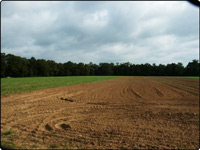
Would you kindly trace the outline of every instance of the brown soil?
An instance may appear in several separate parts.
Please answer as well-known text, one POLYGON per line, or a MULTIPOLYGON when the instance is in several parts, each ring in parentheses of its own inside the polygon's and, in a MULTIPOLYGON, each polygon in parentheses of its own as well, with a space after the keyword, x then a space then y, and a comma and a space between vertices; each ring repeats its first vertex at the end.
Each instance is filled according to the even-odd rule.
MULTIPOLYGON (((13 141, 22 147, 29 148, 36 147, 40 149, 59 146, 62 149, 66 147, 70 149, 75 148, 109 149, 116 148, 121 149, 125 148, 132 149, 173 149, 177 148, 182 149, 197 149, 199 146, 199 80, 185 79, 176 79, 160 77, 122 77, 112 80, 90 83, 44 90, 21 94, 16 94, 1 98, 1 129, 2 133, 11 130, 13 134, 18 135, 13 141)), ((1 136, 1 141, 6 140, 6 136, 1 136)))

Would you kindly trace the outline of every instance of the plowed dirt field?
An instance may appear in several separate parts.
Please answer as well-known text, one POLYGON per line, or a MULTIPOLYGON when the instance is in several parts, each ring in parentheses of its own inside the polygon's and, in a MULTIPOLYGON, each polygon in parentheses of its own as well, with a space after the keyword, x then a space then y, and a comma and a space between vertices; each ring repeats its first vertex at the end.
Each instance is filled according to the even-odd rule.
POLYGON ((36 91, 28 93, 11 95, 5 97, 1 97, 1 132, 13 131, 8 135, 5 134, 1 136, 1 141, 6 141, 10 140, 19 146, 25 148, 37 148, 41 149, 46 148, 74 148, 101 149, 105 148, 114 149, 118 148, 139 149, 164 149, 162 148, 171 149, 177 148, 182 149, 197 149, 199 146, 199 80, 195 79, 184 79, 160 77, 123 77, 112 80, 69 86, 51 89, 36 91))

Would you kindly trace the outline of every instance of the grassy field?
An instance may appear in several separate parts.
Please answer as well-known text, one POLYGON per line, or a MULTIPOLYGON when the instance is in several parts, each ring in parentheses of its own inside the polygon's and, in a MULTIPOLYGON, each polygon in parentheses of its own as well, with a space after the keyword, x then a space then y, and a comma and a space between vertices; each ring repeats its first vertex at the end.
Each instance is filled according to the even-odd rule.
POLYGON ((120 77, 118 76, 70 76, 66 77, 36 77, 18 78, 2 78, 1 81, 1 95, 3 96, 18 93, 26 92, 43 89, 58 87, 72 85, 83 83, 95 82, 98 81, 114 79, 120 77))

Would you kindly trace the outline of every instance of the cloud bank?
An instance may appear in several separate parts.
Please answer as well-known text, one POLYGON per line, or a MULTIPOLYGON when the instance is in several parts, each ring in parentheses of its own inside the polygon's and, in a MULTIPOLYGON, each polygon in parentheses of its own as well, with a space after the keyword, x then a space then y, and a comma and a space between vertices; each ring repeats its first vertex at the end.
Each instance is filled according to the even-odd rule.
POLYGON ((58 2, 54 1, 39 1, 35 2, 21 1, 2 1, 1 28, 1 52, 10 53, 20 56, 29 58, 33 56, 38 59, 50 59, 59 62, 65 62, 70 61, 87 63, 92 62, 96 63, 103 62, 129 62, 137 64, 144 63, 148 63, 165 64, 175 62, 181 62, 185 65, 190 61, 194 59, 199 59, 199 8, 192 5, 185 1, 125 1, 127 2, 101 1, 80 2, 72 1, 62 1, 58 2))

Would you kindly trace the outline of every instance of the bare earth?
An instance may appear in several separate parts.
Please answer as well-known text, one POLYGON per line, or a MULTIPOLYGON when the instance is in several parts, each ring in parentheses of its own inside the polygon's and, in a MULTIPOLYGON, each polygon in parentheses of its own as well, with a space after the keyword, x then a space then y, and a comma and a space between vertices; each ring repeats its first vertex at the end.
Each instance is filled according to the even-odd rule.
POLYGON ((122 77, 112 80, 90 83, 37 91, 29 93, 17 94, 5 97, 1 97, 1 129, 2 133, 10 130, 14 132, 8 136, 1 136, 1 141, 8 140, 6 138, 13 135, 15 143, 21 147, 30 148, 36 147, 40 149, 53 147, 64 148, 84 148, 101 149, 106 148, 151 149, 164 149, 162 148, 171 149, 177 148, 182 149, 197 149, 199 146, 199 80, 191 79, 176 79, 160 77, 122 77))

